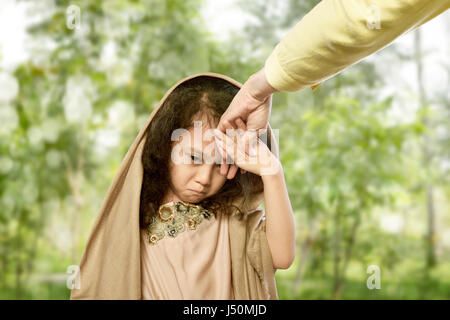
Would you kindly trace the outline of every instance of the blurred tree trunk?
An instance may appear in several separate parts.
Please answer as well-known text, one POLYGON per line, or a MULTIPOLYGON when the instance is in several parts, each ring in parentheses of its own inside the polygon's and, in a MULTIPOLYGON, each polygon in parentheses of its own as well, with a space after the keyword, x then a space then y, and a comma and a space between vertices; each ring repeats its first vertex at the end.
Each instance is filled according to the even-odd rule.
MULTIPOLYGON (((435 236, 435 214, 433 192, 433 183, 432 178, 428 173, 425 181, 426 211, 427 209, 427 224, 426 247, 426 269, 433 268, 436 264, 436 259, 434 242, 435 236)), ((427 109, 427 99, 424 87, 423 72, 423 57, 421 37, 421 30, 419 29, 415 31, 414 44, 414 59, 416 64, 417 76, 417 81, 419 93, 420 107, 423 109, 427 109)), ((427 173, 430 172, 432 156, 430 148, 430 139, 427 131, 424 136, 423 151, 423 164, 427 173)), ((430 128, 429 119, 425 110, 423 118, 423 123, 427 130, 430 128)))
MULTIPOLYGON (((18 300, 22 299, 23 290, 22 289, 23 279, 22 274, 23 276, 23 270, 24 268, 22 258, 20 255, 16 255, 15 268, 15 299, 18 300)), ((20 215, 18 220, 19 222, 17 226, 17 230, 15 242, 15 250, 19 251, 19 252, 24 250, 22 231, 23 226, 25 218, 24 219, 25 213, 23 207, 20 211, 20 215)))
POLYGON ((43 200, 41 194, 39 197, 39 216, 37 221, 39 221, 34 230, 33 238, 30 242, 32 247, 28 251, 28 257, 26 262, 24 268, 25 273, 23 283, 27 286, 30 280, 30 278, 33 273, 35 268, 36 258, 38 252, 39 246, 39 241, 42 237, 43 231, 45 227, 45 218, 44 209, 42 204, 43 200))
POLYGON ((345 280, 345 276, 352 253, 355 242, 356 237, 356 233, 360 224, 360 218, 359 214, 357 214, 351 228, 350 234, 348 238, 348 242, 345 248, 344 256, 342 262, 342 268, 340 268, 341 261, 340 253, 335 254, 335 273, 334 286, 333 299, 340 299, 341 297, 344 284, 345 280))
POLYGON ((66 173, 67 179, 69 183, 71 194, 74 198, 75 202, 75 209, 74 207, 71 219, 71 234, 72 236, 71 261, 76 264, 79 260, 78 247, 78 243, 80 236, 80 213, 81 213, 85 203, 81 190, 83 182, 84 162, 83 151, 84 153, 84 144, 80 142, 80 151, 78 154, 74 168, 72 168, 69 160, 67 154, 63 155, 66 162, 67 169, 66 173))
POLYGON ((294 280, 292 289, 292 294, 295 295, 299 290, 301 286, 303 275, 304 269, 309 256, 310 251, 314 242, 315 238, 316 231, 314 226, 317 221, 315 220, 311 222, 313 223, 309 223, 308 229, 308 233, 303 243, 299 242, 297 243, 298 247, 297 252, 299 252, 298 256, 299 261, 297 269, 296 276, 294 280))
POLYGON ((339 294, 341 283, 340 265, 341 261, 341 212, 340 199, 338 205, 334 214, 334 230, 333 253, 333 273, 334 277, 333 284, 333 298, 335 299, 339 294))

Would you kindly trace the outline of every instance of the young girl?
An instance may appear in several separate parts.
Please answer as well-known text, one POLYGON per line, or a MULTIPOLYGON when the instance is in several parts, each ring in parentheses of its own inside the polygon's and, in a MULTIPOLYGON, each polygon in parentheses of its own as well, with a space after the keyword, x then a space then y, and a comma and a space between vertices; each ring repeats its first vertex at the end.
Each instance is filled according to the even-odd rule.
MULTIPOLYGON (((163 98, 129 150, 110 188, 100 213, 96 220, 81 261, 71 299, 278 299, 274 277, 275 269, 289 267, 295 254, 293 216, 275 143, 270 126, 257 145, 256 155, 250 156, 242 134, 236 135, 236 141, 225 135, 214 136, 213 130, 240 87, 239 83, 222 75, 208 73, 191 76, 177 83, 163 98), (241 168, 240 174, 229 180, 219 173, 222 160, 231 160, 241 168), (257 206, 265 199, 266 212, 257 206)), ((246 130, 243 122, 239 129, 246 130)))

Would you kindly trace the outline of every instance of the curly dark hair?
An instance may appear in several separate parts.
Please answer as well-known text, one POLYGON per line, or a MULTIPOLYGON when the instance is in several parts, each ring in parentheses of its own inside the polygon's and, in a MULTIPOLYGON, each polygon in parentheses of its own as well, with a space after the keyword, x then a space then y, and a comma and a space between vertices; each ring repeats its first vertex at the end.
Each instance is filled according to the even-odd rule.
MULTIPOLYGON (((173 90, 156 113, 146 130, 145 143, 142 156, 142 162, 144 170, 140 199, 140 228, 147 228, 152 217, 156 215, 164 196, 169 189, 169 162, 171 158, 172 146, 170 142, 172 133, 177 128, 184 128, 188 130, 193 127, 194 122, 198 116, 206 116, 212 128, 216 127, 221 117, 239 90, 238 87, 223 79, 209 76, 198 76, 182 83, 173 90)), ((216 210, 220 210, 226 214, 233 214, 236 210, 241 219, 244 214, 239 207, 231 203, 238 198, 242 199, 241 205, 245 205, 252 194, 263 192, 263 184, 259 176, 249 172, 242 174, 238 172, 234 178, 226 181, 220 190, 214 195, 201 201, 198 204, 216 214, 216 210)), ((268 129, 266 133, 268 138, 264 139, 270 148, 270 133, 268 129)))

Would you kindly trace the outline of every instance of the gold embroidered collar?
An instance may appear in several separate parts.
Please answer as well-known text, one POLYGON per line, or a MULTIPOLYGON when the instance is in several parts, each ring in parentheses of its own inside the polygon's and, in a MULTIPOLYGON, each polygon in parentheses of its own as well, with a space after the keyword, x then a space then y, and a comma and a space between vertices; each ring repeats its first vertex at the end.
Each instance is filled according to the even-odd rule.
POLYGON ((147 229, 146 230, 148 237, 148 242, 152 245, 154 245, 165 236, 166 232, 169 237, 175 238, 180 233, 186 230, 186 224, 188 229, 195 230, 205 217, 209 221, 212 215, 209 211, 198 205, 187 203, 180 201, 173 201, 162 205, 159 208, 157 217, 153 216, 147 229))

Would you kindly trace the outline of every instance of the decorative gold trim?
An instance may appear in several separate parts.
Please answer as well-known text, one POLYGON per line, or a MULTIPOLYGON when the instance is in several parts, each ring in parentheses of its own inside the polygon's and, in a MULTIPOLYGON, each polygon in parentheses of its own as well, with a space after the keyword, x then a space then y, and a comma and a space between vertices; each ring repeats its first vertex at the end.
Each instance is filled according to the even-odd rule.
POLYGON ((166 234, 170 237, 175 238, 180 233, 185 231, 186 229, 193 230, 197 229, 198 225, 205 219, 210 220, 212 215, 209 211, 198 205, 187 203, 180 201, 174 201, 161 205, 158 211, 158 216, 153 217, 146 231, 149 244, 154 245, 160 240, 164 238, 166 234))

